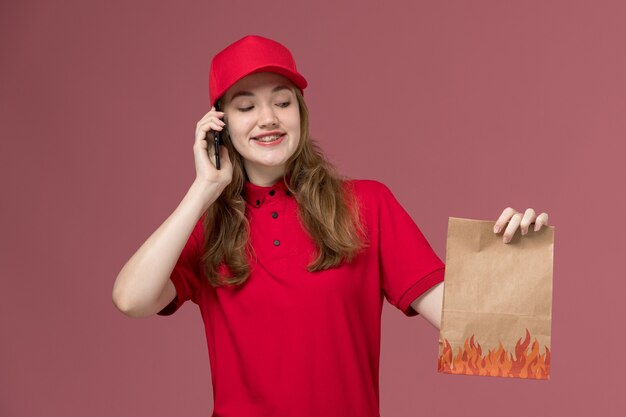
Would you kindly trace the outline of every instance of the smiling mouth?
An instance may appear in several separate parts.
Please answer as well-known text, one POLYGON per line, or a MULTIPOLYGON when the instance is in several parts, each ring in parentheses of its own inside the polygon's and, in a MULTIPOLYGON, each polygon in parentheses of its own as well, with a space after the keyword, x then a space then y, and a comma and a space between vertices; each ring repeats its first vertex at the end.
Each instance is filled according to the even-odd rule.
POLYGON ((253 140, 266 143, 273 142, 284 136, 286 134, 276 134, 278 135, 273 135, 265 136, 257 138, 253 138, 253 140))

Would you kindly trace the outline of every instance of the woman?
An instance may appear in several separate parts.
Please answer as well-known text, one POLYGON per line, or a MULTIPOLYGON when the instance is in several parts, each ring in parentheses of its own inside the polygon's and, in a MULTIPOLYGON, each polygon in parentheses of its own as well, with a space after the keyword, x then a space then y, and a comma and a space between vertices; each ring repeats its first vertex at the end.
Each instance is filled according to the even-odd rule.
MULTIPOLYGON (((173 314, 188 299, 199 305, 204 322, 211 365, 214 396, 214 416, 379 416, 378 377, 381 308, 384 297, 407 316, 422 315, 438 329, 442 305, 444 266, 415 224, 385 185, 377 181, 343 179, 336 173, 309 136, 308 113, 302 94, 307 82, 297 70, 290 52, 281 44, 263 37, 245 36, 213 57, 210 72, 210 111, 197 123, 194 152, 197 177, 179 206, 130 259, 117 277, 112 300, 121 311, 132 317, 173 314), (212 139, 214 132, 221 133, 220 169, 216 168, 212 139)), ((547 214, 536 215, 530 208, 523 215, 507 207, 495 224, 503 230, 505 244, 520 226, 524 235, 533 222, 536 230, 547 224, 547 214)))

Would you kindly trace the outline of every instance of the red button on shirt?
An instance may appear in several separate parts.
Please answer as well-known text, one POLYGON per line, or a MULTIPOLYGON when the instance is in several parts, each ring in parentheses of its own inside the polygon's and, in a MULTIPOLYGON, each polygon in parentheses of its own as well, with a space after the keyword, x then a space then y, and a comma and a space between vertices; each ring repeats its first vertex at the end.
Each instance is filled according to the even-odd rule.
POLYGON ((418 227, 384 184, 371 180, 349 180, 346 184, 354 187, 362 207, 370 245, 350 263, 332 269, 310 273, 305 270, 316 247, 298 221, 296 201, 281 180, 272 186, 263 187, 247 182, 244 190, 251 229, 251 242, 257 258, 250 259, 251 275, 243 286, 214 289, 208 284, 199 264, 201 245, 203 241, 202 219, 197 223, 171 275, 178 296, 158 314, 170 315, 189 299, 199 305, 205 327, 211 367, 214 396, 214 417, 248 417, 263 416, 300 417, 379 416, 379 364, 381 311, 384 297, 407 316, 418 315, 409 304, 444 278, 444 264, 434 252, 418 227))

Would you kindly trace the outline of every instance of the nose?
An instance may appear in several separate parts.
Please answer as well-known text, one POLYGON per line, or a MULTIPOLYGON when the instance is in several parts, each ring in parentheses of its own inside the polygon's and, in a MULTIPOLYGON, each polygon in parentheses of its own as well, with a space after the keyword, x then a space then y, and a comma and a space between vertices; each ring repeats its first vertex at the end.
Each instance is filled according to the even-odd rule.
POLYGON ((262 107, 259 117, 259 123, 260 127, 278 126, 278 119, 275 113, 273 106, 270 104, 262 107))

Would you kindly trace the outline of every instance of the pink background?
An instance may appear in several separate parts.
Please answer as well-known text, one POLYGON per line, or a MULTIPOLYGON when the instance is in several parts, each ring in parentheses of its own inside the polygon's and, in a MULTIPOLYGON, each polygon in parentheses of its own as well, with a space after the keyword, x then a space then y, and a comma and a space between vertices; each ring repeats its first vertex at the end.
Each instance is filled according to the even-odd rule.
POLYGON ((196 122, 208 111, 207 76, 211 55, 247 33, 277 38, 291 49, 310 85, 304 92, 312 114, 312 132, 341 172, 351 177, 376 179, 388 185, 444 260, 448 216, 495 220, 506 206, 548 212, 556 229, 552 337, 552 378, 544 381, 446 375, 436 373, 438 331, 421 318, 409 319, 386 303, 384 313, 381 370, 381 415, 385 417, 427 415, 523 416, 527 415, 624 416, 624 304, 623 243, 626 117, 626 3, 619 1, 391 1, 387 2, 201 1, 22 1, 0 3, 1 204, 0 416, 209 416, 212 409, 209 361, 198 307, 190 302, 173 316, 131 320, 117 311, 110 300, 114 279, 125 262, 178 205, 195 176, 192 146, 196 122))

